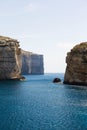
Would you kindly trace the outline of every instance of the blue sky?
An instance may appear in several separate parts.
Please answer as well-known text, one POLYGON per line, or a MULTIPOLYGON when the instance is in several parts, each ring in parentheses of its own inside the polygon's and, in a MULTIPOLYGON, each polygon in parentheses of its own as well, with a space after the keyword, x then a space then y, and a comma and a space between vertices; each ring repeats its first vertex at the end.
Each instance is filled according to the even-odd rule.
POLYGON ((81 42, 86 41, 87 41, 87 0, 4 0, 0 0, 0 35, 8 36, 14 38, 18 39, 20 41, 20 45, 23 49, 34 52, 34 53, 43 54, 44 56, 44 64, 45 72, 64 72, 66 67, 65 58, 68 51, 75 45, 81 42))

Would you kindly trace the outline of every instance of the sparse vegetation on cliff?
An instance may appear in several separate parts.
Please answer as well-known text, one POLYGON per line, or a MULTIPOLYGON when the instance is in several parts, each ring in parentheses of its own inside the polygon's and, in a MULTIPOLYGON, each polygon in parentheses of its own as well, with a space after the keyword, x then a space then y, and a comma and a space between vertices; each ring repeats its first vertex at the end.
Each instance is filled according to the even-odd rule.
POLYGON ((73 48, 72 50, 71 48, 71 52, 78 51, 80 51, 87 50, 87 42, 83 42, 79 44, 74 47, 73 48))

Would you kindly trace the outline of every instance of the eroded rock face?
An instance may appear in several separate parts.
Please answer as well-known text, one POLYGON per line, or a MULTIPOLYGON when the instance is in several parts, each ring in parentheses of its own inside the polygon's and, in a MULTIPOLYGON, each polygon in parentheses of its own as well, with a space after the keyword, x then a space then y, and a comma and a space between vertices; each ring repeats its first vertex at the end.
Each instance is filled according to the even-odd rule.
POLYGON ((44 74, 44 66, 43 63, 44 65, 43 60, 43 55, 34 54, 34 53, 22 50, 21 49, 22 53, 22 70, 21 68, 22 74, 44 74))
POLYGON ((83 85, 87 85, 87 42, 83 42, 85 43, 80 43, 80 44, 75 46, 71 51, 72 52, 67 53, 66 61, 67 65, 64 79, 64 83, 67 84, 83 85))
POLYGON ((17 40, 9 38, 10 37, 6 37, 0 36, 0 80, 7 79, 20 79, 22 78, 21 73, 21 49, 19 47, 19 42, 17 40))

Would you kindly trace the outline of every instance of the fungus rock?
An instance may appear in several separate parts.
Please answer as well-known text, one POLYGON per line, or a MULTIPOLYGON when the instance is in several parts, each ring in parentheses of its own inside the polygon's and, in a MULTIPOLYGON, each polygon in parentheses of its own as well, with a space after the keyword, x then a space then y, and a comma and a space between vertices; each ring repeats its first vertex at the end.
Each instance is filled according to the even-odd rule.
POLYGON ((72 49, 71 50, 69 53, 67 53, 66 61, 67 65, 65 74, 64 79, 64 83, 66 84, 70 84, 74 85, 72 84, 79 85, 87 85, 87 42, 82 42, 84 43, 81 43, 77 45, 72 49))

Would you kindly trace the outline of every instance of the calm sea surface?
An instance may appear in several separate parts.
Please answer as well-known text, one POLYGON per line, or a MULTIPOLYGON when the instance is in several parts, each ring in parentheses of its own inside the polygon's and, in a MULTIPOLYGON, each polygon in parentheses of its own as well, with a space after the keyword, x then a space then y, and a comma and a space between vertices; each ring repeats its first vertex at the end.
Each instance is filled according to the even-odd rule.
POLYGON ((44 75, 39 75, 25 76, 27 80, 23 81, 0 81, 0 130, 87 130, 87 89, 80 86, 80 88, 77 86, 63 85, 62 83, 56 84, 52 83, 52 80, 56 77, 60 77, 63 81, 63 74, 46 74, 44 75))

